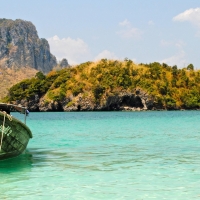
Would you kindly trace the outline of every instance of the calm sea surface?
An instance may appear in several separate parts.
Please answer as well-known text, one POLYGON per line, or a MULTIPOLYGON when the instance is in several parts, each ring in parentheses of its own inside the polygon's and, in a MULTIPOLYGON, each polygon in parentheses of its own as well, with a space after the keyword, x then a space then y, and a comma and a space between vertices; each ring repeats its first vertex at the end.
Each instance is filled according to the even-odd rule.
MULTIPOLYGON (((178 199, 183 200, 200 199, 200 111, 176 111, 160 112, 156 112, 89 112, 59 113, 30 113, 27 123, 33 133, 34 138, 30 140, 27 150, 24 154, 16 158, 8 160, 0 161, 0 199, 51 199, 88 200, 92 199, 113 200, 123 199, 130 200, 162 199, 173 200, 178 199)), ((14 116, 23 119, 22 115, 13 112, 14 116)))

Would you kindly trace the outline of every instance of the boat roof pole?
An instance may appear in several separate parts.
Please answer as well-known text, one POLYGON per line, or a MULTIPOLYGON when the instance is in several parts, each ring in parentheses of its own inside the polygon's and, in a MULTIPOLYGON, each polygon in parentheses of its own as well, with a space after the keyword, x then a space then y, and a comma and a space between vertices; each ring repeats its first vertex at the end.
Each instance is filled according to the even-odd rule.
POLYGON ((25 112, 25 117, 24 122, 26 125, 26 109, 25 112))

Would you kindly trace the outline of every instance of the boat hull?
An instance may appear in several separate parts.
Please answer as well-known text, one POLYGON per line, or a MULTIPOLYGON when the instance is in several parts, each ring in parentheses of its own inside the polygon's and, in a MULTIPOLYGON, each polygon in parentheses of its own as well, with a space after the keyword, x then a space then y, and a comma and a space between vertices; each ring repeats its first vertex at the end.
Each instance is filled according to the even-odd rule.
MULTIPOLYGON (((0 160, 15 157, 23 153, 26 148, 30 138, 32 138, 32 134, 29 128, 23 123, 17 119, 13 117, 11 121, 10 120, 6 114, 5 120, 5 124, 4 127, 2 144, 0 152, 0 160)), ((4 115, 1 111, 0 114, 0 140, 2 136, 2 128, 4 119, 4 115)))

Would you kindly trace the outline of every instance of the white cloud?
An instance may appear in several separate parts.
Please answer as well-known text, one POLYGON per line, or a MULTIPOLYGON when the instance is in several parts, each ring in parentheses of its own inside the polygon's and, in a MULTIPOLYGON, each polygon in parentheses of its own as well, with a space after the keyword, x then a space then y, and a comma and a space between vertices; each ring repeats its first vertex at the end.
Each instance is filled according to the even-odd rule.
POLYGON ((122 26, 130 26, 131 24, 126 18, 123 22, 119 22, 119 25, 122 26))
POLYGON ((158 62, 163 63, 165 63, 171 66, 176 65, 179 67, 185 67, 186 63, 187 63, 186 56, 185 52, 183 51, 181 51, 175 55, 168 58, 164 59, 158 62))
POLYGON ((126 19, 118 24, 122 27, 124 27, 119 31, 116 33, 121 36, 123 38, 133 38, 137 39, 141 38, 142 32, 141 30, 132 26, 130 22, 126 19))
POLYGON ((190 8, 192 9, 189 9, 185 11, 184 12, 179 14, 173 18, 173 21, 188 21, 198 26, 200 26, 200 8, 194 8, 196 9, 190 8))
POLYGON ((105 50, 103 51, 97 55, 94 59, 96 61, 103 59, 108 59, 119 60, 119 59, 114 53, 107 50, 105 50))
POLYGON ((180 68, 185 67, 186 63, 187 63, 186 54, 183 47, 186 45, 184 41, 180 40, 175 41, 171 41, 161 40, 161 46, 165 47, 166 48, 173 48, 177 49, 177 53, 174 55, 170 57, 164 59, 158 62, 162 63, 166 63, 171 66, 176 65, 180 68))
POLYGON ((60 59, 65 58, 68 60, 69 64, 73 65, 76 64, 90 60, 90 56, 91 57, 88 45, 81 39, 80 38, 74 39, 73 39, 69 37, 60 39, 56 34, 55 36, 47 39, 50 45, 51 51, 53 55, 55 55, 58 60, 62 60, 60 59))

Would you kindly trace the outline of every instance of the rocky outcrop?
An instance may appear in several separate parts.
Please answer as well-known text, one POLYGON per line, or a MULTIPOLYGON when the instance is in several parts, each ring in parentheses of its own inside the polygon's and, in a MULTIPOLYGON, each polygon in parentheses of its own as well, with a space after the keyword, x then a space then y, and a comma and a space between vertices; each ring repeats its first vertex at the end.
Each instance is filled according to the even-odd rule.
POLYGON ((27 107, 30 111, 69 111, 67 112, 74 111, 124 111, 131 111, 150 110, 154 109, 154 99, 150 96, 144 92, 136 89, 135 93, 126 92, 122 92, 117 95, 111 95, 104 98, 101 102, 97 102, 90 96, 85 97, 81 92, 78 96, 74 97, 67 98, 60 102, 58 101, 53 101, 49 102, 45 101, 44 97, 43 97, 39 99, 38 95, 35 95, 35 97, 29 101, 25 100, 14 102, 14 104, 15 104, 27 107))
POLYGON ((69 65, 67 59, 64 58, 64 60, 63 58, 59 64, 60 67, 63 68, 70 66, 69 65))
POLYGON ((136 110, 138 109, 145 110, 149 109, 150 111, 153 107, 153 105, 154 99, 150 96, 144 92, 139 90, 136 90, 135 93, 125 92, 123 92, 118 95, 109 96, 106 101, 105 108, 107 110, 136 110))
POLYGON ((30 67, 43 72, 46 73, 52 70, 53 67, 57 65, 56 58, 50 52, 50 48, 47 39, 40 39, 38 36, 37 31, 35 27, 31 22, 25 21, 18 19, 14 21, 6 19, 0 19, 0 65, 6 67, 30 67))

